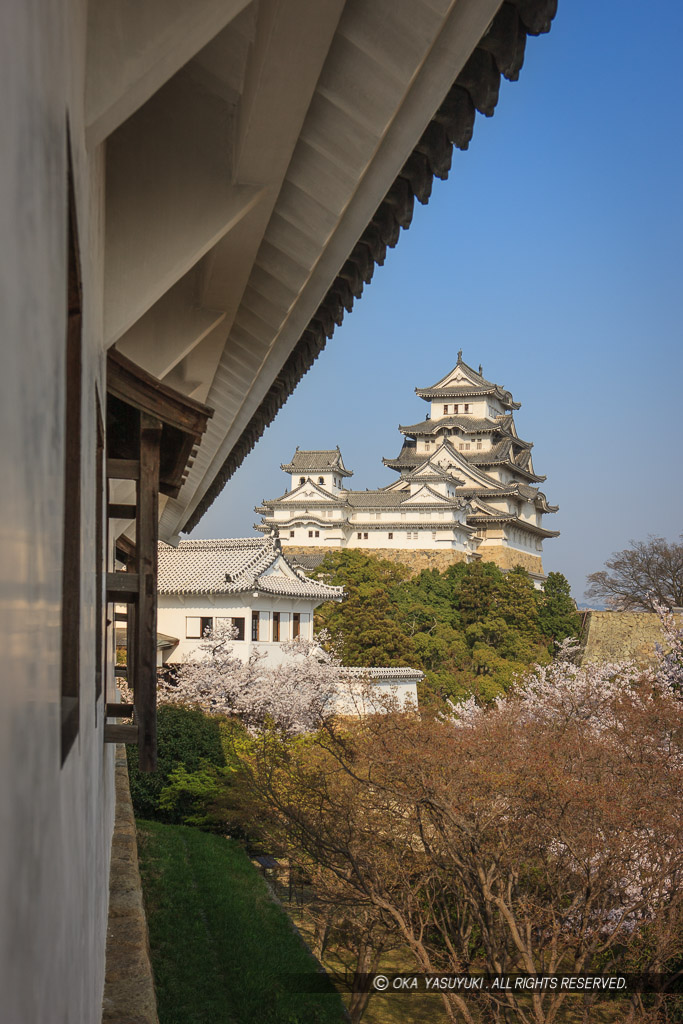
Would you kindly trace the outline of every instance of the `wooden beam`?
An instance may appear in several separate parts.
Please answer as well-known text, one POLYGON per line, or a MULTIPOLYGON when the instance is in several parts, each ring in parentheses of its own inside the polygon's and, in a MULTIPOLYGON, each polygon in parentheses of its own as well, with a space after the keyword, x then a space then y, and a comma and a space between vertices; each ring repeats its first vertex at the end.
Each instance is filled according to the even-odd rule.
POLYGON ((117 601, 121 603, 131 596, 137 597, 140 585, 139 577, 137 573, 125 572, 107 572, 106 577, 107 601, 117 601))
POLYGON ((129 504, 120 504, 110 503, 108 506, 108 517, 116 519, 134 519, 136 516, 136 506, 129 504))
POLYGON ((109 349, 107 364, 107 388, 109 392, 140 411, 184 432, 191 434, 195 442, 200 441, 213 410, 166 385, 114 349, 109 349))
POLYGON ((106 713, 107 717, 132 717, 135 709, 135 705, 131 703, 107 703, 106 708, 106 713))
POLYGON ((138 744, 139 740, 139 729, 137 724, 125 724, 105 723, 104 730, 104 743, 113 743, 138 744))
POLYGON ((140 468, 139 461, 126 459, 115 459, 109 458, 107 461, 107 479, 130 480, 138 480, 140 477, 140 468))
POLYGON ((137 570, 140 582, 137 605, 137 618, 133 654, 135 669, 135 701, 139 731, 139 763, 141 771, 150 772, 156 768, 156 697, 157 675, 156 667, 157 591, 158 496, 159 490, 160 450, 162 425, 159 419, 143 412, 140 421, 140 466, 141 470, 138 492, 136 530, 137 570))
POLYGON ((135 562, 136 552, 135 542, 122 533, 115 541, 116 558, 128 567, 133 566, 135 562))
POLYGON ((175 499, 178 495, 183 481, 185 477, 187 464, 191 451, 194 446, 192 435, 185 435, 178 447, 176 460, 171 472, 165 472, 161 474, 159 488, 160 492, 175 499))

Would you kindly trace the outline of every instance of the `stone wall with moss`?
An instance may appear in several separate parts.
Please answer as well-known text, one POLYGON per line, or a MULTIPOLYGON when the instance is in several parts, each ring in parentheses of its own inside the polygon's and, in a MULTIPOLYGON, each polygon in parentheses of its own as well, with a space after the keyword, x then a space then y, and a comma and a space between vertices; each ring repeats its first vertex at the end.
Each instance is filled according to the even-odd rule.
MULTIPOLYGON (((582 656, 582 663, 601 661, 614 661, 634 658, 639 665, 645 665, 652 660, 656 643, 662 643, 662 631, 658 616, 654 613, 630 612, 589 611, 587 615, 583 631, 584 650, 582 656)), ((683 615, 677 615, 676 620, 679 627, 683 626, 683 615)))
MULTIPOLYGON (((353 548, 370 556, 400 563, 406 565, 414 576, 425 569, 435 569, 443 571, 453 564, 468 561, 465 552, 450 550, 409 549, 389 549, 353 548)), ((543 573, 541 557, 511 550, 501 546, 485 550, 482 560, 494 562, 504 569, 510 569, 517 565, 521 565, 530 572, 543 573)), ((304 559, 304 565, 311 565, 311 556, 317 556, 321 562, 325 554, 344 549, 323 547, 283 545, 283 551, 290 560, 304 559)))

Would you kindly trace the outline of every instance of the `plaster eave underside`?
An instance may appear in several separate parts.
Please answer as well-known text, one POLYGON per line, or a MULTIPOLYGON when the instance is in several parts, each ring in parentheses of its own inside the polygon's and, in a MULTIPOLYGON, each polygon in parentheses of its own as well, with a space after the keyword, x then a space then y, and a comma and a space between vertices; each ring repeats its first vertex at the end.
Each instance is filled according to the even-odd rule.
MULTIPOLYGON (((447 176, 452 139, 447 139, 447 162, 441 138, 422 140, 423 182, 398 177, 415 157, 415 141, 437 124, 430 121, 463 68, 472 91, 471 109, 496 106, 498 73, 492 55, 482 49, 484 71, 467 62, 499 7, 499 0, 378 1, 370 7, 357 1, 327 5, 310 26, 300 21, 293 33, 291 7, 264 0, 238 12, 233 24, 224 29, 114 134, 113 150, 157 107, 163 111, 164 93, 193 95, 185 114, 190 125, 207 120, 207 131, 229 122, 232 142, 224 154, 207 145, 206 191, 216 188, 216 206, 206 203, 206 224, 185 253, 161 252, 163 267, 144 289, 127 270, 134 301, 109 304, 116 314, 125 307, 133 313, 105 316, 109 341, 172 386, 205 402, 216 410, 179 497, 165 502, 159 534, 169 540, 198 520, 316 357, 387 251, 410 220, 414 195, 426 203, 433 174, 447 176), (295 97, 280 96, 292 119, 274 157, 262 166, 255 157, 270 122, 259 109, 259 88, 270 89, 269 103, 278 108, 278 91, 294 77, 298 83, 295 97), (154 334, 167 324, 177 337, 160 361, 155 355, 154 334), (362 235, 367 251, 367 265, 348 273, 348 256, 362 235), (232 53, 236 70, 228 82, 218 59, 232 53), (280 63, 265 81, 275 53, 280 63), (215 226, 211 219, 217 206, 221 210, 215 226)), ((466 146, 472 126, 464 123, 459 144, 466 146)))

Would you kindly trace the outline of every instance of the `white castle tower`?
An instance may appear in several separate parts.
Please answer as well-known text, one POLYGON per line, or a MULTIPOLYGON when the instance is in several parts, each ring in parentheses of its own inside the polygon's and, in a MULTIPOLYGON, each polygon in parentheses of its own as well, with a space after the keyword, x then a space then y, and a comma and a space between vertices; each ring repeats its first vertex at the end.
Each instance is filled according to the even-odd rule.
POLYGON ((382 462, 399 473, 397 481, 384 488, 362 491, 346 490, 345 480, 353 474, 344 466, 340 450, 299 450, 282 469, 291 475, 291 489, 277 499, 265 500, 256 510, 263 518, 258 530, 277 533, 286 547, 322 558, 327 550, 352 547, 417 565, 444 566, 456 561, 491 560, 506 570, 518 564, 542 578, 542 540, 559 535, 542 527, 542 516, 558 511, 535 485, 546 479, 534 473, 531 455, 532 444, 518 437, 512 413, 521 407, 504 388, 485 379, 480 365, 478 372, 463 362, 461 351, 456 365, 444 378, 430 387, 415 389, 418 396, 430 403, 430 413, 423 422, 398 428, 405 437, 399 456, 382 462), (423 560, 414 556, 423 551, 423 560))

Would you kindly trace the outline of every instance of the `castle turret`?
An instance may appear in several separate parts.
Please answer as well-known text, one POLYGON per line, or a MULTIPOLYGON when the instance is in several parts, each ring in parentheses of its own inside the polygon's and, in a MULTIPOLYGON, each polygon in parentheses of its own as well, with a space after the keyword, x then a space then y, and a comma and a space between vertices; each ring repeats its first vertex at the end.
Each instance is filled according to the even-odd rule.
POLYGON ((385 488, 362 491, 347 490, 343 481, 353 474, 344 466, 340 450, 296 450, 291 462, 280 467, 290 475, 291 489, 277 499, 264 500, 257 511, 264 517, 257 530, 277 531, 286 545, 320 549, 358 547, 387 556, 387 552, 415 549, 446 552, 451 561, 481 559, 494 561, 505 569, 520 564, 540 578, 542 574, 542 541, 558 535, 542 526, 543 515, 558 511, 535 485, 546 479, 534 473, 531 451, 533 444, 518 437, 513 413, 521 408, 510 392, 464 362, 460 351, 455 367, 432 387, 415 389, 418 396, 431 405, 428 417, 419 423, 398 427, 405 439, 398 457, 382 461, 400 474, 397 480, 385 488))
POLYGON ((301 450, 297 447, 291 462, 287 464, 282 464, 280 468, 291 475, 291 491, 310 480, 327 490, 334 491, 343 489, 343 478, 351 477, 353 473, 345 468, 339 447, 332 450, 301 450))
POLYGON ((542 574, 542 541, 559 534, 542 526, 543 515, 557 511, 558 507, 549 504, 543 492, 533 485, 545 481, 534 470, 531 452, 533 444, 518 437, 513 413, 522 407, 506 389, 484 377, 481 365, 477 371, 464 362, 460 350, 456 365, 445 377, 430 387, 416 389, 416 395, 430 403, 430 414, 424 421, 399 428, 405 439, 397 458, 382 461, 401 475, 394 487, 410 486, 411 475, 427 459, 448 471, 465 478, 456 492, 472 503, 467 522, 476 527, 481 542, 479 553, 483 559, 495 561, 505 569, 519 563, 538 575, 542 574))

